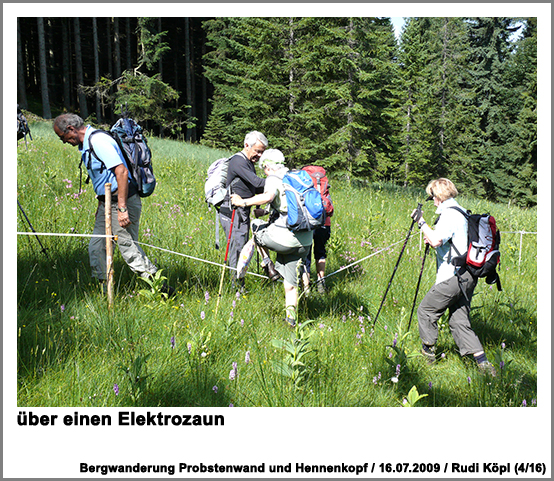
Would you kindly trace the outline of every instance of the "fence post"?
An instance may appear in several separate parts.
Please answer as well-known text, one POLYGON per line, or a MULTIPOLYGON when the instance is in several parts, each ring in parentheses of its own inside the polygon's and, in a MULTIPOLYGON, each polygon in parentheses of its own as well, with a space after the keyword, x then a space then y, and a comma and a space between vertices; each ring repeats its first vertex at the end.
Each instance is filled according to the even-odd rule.
POLYGON ((106 244, 106 254, 107 276, 107 287, 108 307, 110 310, 113 306, 113 252, 112 229, 111 200, 111 183, 105 183, 105 222, 106 244))
POLYGON ((518 272, 519 272, 521 261, 522 244, 523 234, 525 233, 524 231, 520 231, 520 242, 519 251, 518 268, 518 272))

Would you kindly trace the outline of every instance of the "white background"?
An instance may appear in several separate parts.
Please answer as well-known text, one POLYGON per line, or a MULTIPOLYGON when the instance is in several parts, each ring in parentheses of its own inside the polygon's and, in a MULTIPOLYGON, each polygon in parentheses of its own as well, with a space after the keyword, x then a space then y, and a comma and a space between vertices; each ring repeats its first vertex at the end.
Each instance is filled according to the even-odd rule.
MULTIPOLYGON (((266 478, 268 464, 293 464, 292 477, 346 477, 342 475, 302 475, 294 473, 294 464, 355 464, 388 462, 511 463, 522 462, 547 463, 550 478, 551 425, 550 348, 551 344, 550 223, 550 123, 551 15, 550 4, 289 4, 136 4, 129 12, 129 4, 25 4, 3 4, 4 96, 4 199, 3 244, 4 251, 3 424, 4 443, 3 472, 5 478, 79 477, 79 463, 98 464, 216 464, 266 464, 266 478), (16 401, 16 321, 13 253, 16 249, 16 218, 15 145, 12 141, 16 93, 16 16, 207 16, 215 14, 221 16, 395 16, 537 16, 539 29, 539 244, 540 260, 538 325, 539 329, 538 408, 425 408, 421 410, 394 408, 304 408, 148 409, 167 414, 224 414, 225 427, 118 427, 116 409, 72 408, 17 408, 16 401), (68 427, 61 424, 61 418, 76 411, 82 414, 112 414, 113 427, 68 427), (16 424, 19 410, 41 414, 58 414, 55 427, 21 427, 16 424)), ((375 472, 372 477, 394 477, 375 472)), ((134 409, 139 414, 147 409, 134 409)))

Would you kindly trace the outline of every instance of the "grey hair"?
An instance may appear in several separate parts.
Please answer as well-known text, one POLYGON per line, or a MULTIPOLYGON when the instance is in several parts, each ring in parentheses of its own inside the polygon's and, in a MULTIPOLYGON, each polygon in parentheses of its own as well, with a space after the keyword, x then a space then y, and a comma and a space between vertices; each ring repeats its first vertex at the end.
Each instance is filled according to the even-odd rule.
POLYGON ((69 125, 78 130, 82 128, 84 124, 84 120, 76 114, 70 113, 62 114, 55 118, 54 122, 54 126, 58 128, 62 133, 67 133, 69 125))
POLYGON ((268 141, 265 135, 262 133, 258 131, 253 131, 246 134, 244 142, 245 146, 253 147, 252 146, 258 141, 260 141, 264 146, 266 149, 268 146, 268 141))

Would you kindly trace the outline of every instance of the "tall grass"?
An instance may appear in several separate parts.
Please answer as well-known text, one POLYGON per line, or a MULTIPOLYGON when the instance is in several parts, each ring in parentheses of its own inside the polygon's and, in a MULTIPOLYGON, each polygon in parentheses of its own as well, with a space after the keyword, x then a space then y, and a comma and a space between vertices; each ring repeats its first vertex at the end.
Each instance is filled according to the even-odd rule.
MULTIPOLYGON (((17 301, 18 406, 309 406, 402 406, 413 386, 423 396, 417 406, 516 406, 537 401, 537 292, 536 237, 524 235, 520 261, 520 235, 504 233, 502 240, 502 293, 480 280, 472 304, 472 323, 499 375, 494 379, 483 377, 470 360, 459 357, 445 318, 441 319, 439 341, 441 360, 431 368, 418 356, 419 342, 415 313, 409 333, 407 328, 424 251, 418 233, 413 230, 376 325, 374 319, 411 223, 409 214, 424 196, 423 191, 384 184, 363 184, 331 179, 335 206, 327 267, 329 294, 302 296, 298 312, 305 326, 292 331, 284 321, 284 298, 282 284, 270 284, 256 276, 247 276, 247 293, 239 297, 231 290, 228 272, 217 318, 215 312, 221 267, 201 260, 222 264, 224 249, 214 250, 215 217, 203 200, 204 175, 210 162, 229 153, 195 145, 154 138, 150 140, 159 185, 153 196, 144 200, 140 239, 149 256, 177 290, 177 296, 166 301, 150 286, 133 276, 115 249, 116 308, 109 312, 106 299, 90 275, 86 237, 40 237, 47 255, 32 236, 17 237, 17 301)), ((33 142, 18 144, 18 199, 37 232, 68 233, 92 233, 96 203, 90 184, 83 184, 84 193, 79 195, 78 151, 58 141, 48 122, 32 122, 33 142)), ((491 211, 503 232, 536 232, 537 212, 460 196, 460 203, 476 212, 491 211)), ((434 257, 429 257, 422 277, 419 300, 434 282, 434 257)), ((18 231, 30 231, 24 217, 18 212, 18 231)), ((434 208, 427 203, 423 208, 427 220, 433 218, 434 208)), ((252 259, 251 270, 257 272, 256 258, 252 259)))

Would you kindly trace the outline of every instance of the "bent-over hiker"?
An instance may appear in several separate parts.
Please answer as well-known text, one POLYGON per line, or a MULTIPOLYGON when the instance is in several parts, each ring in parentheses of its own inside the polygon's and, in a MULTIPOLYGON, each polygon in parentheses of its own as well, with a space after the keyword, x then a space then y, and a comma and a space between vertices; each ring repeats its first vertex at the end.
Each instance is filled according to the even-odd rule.
POLYGON ((286 223, 287 213, 287 204, 284 185, 282 179, 289 169, 284 165, 285 159, 281 151, 274 149, 269 149, 261 156, 260 163, 267 177, 265 183, 264 192, 248 199, 243 199, 235 193, 231 198, 233 205, 249 207, 253 205, 270 204, 271 209, 270 222, 258 218, 252 221, 253 241, 260 250, 263 265, 271 265, 267 249, 277 252, 275 268, 284 279, 286 320, 293 328, 297 322, 298 281, 303 271, 304 261, 313 240, 313 231, 306 231, 294 232, 288 228, 286 223))

